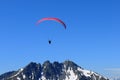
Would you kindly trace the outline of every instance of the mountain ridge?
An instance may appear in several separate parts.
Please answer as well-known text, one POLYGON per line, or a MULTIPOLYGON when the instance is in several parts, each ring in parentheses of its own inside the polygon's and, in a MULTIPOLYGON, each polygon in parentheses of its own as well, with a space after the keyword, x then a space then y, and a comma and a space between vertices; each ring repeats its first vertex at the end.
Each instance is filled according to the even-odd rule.
POLYGON ((95 72, 88 70, 85 69, 79 66, 75 63, 71 61, 68 60, 61 63, 60 63, 56 61, 52 63, 48 60, 46 61, 42 64, 34 62, 30 62, 28 65, 23 68, 19 69, 20 70, 8 72, 1 75, 0 76, 0 80, 109 80, 108 78, 104 77, 101 75, 95 72))

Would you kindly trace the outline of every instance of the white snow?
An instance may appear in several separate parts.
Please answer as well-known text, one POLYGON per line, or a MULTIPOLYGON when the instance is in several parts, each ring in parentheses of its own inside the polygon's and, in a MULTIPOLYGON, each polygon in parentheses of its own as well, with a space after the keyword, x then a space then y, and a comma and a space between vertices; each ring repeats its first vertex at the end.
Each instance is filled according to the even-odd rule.
POLYGON ((47 80, 44 75, 43 77, 42 75, 41 79, 43 80, 47 80))
POLYGON ((65 80, 77 80, 78 76, 76 75, 71 67, 70 66, 66 72, 66 75, 65 80))
POLYGON ((34 80, 34 73, 32 71, 32 80, 34 80))
POLYGON ((91 74, 93 74, 93 72, 88 70, 82 69, 78 67, 77 70, 83 73, 83 75, 87 76, 85 77, 90 77, 91 74))
POLYGON ((23 68, 22 68, 18 71, 19 72, 7 79, 9 79, 15 77, 23 71, 23 68))
MULTIPOLYGON (((93 76, 93 78, 96 80, 96 77, 95 76, 98 76, 98 80, 100 80, 102 76, 101 75, 89 70, 83 69, 82 69, 78 67, 77 70, 82 72, 84 76, 85 75, 87 77, 91 77, 92 74, 93 76)), ((109 79, 105 77, 103 77, 106 79, 109 79)))
POLYGON ((23 79, 27 78, 26 77, 23 73, 23 79))
POLYGON ((17 80, 21 80, 18 76, 17 79, 17 80))
POLYGON ((41 72, 41 75, 43 75, 43 72, 41 72))

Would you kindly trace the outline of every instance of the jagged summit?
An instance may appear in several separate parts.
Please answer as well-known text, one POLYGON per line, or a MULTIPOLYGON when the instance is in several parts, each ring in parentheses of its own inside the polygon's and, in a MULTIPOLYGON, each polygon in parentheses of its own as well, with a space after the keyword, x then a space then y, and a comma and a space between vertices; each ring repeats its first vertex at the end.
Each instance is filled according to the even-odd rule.
POLYGON ((0 80, 108 80, 108 79, 92 71, 87 70, 82 68, 75 63, 71 61, 67 60, 67 61, 62 62, 64 63, 60 63, 56 61, 52 63, 50 61, 46 61, 42 64, 33 62, 29 63, 28 65, 23 68, 19 69, 20 70, 5 73, 1 75, 0 76, 0 80))

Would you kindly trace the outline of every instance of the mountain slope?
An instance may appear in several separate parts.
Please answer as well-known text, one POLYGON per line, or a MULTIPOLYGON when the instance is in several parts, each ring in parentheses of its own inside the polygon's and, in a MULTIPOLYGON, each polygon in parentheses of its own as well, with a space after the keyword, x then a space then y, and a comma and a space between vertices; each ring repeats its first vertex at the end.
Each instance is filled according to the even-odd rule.
POLYGON ((95 73, 95 72, 84 69, 79 66, 78 65, 71 61, 66 61, 62 63, 56 62, 50 63, 50 61, 46 61, 42 64, 39 64, 32 62, 25 67, 20 69, 17 71, 8 72, 4 74, 0 75, 0 80, 108 80, 108 79, 104 77, 99 74, 95 73))

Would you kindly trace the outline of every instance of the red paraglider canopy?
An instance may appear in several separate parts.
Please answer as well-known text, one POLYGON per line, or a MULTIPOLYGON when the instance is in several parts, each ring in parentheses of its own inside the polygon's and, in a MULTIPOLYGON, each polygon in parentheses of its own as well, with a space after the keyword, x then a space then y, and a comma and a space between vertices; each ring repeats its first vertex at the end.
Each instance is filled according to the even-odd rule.
POLYGON ((37 21, 37 25, 42 22, 48 20, 53 20, 58 22, 62 24, 66 30, 66 24, 61 20, 57 18, 51 17, 46 17, 48 18, 43 18, 37 21))

